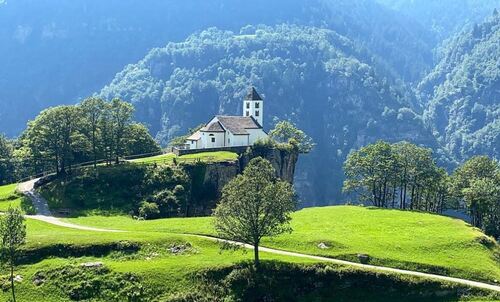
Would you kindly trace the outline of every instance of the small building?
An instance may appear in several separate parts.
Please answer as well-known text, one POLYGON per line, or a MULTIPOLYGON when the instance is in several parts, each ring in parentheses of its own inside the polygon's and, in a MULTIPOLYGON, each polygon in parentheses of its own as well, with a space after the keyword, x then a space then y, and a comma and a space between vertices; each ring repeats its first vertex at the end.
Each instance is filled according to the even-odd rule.
POLYGON ((263 129, 263 100, 257 92, 255 88, 251 87, 243 102, 243 112, 242 116, 226 116, 218 115, 212 118, 205 126, 188 137, 186 141, 186 149, 200 149, 215 148, 234 147, 249 146, 253 145, 256 141, 267 137, 267 133, 263 129))

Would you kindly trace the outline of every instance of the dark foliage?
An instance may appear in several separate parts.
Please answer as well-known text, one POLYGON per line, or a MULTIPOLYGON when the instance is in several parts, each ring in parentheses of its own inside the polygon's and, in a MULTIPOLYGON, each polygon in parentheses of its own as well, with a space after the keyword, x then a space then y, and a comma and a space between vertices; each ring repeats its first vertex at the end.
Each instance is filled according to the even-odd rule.
POLYGON ((453 285, 433 281, 372 272, 338 268, 324 264, 314 265, 297 265, 273 262, 263 262, 261 267, 257 271, 252 265, 242 264, 235 267, 231 267, 207 270, 194 277, 200 284, 198 291, 181 296, 173 297, 170 301, 182 302, 195 301, 224 301, 228 299, 232 301, 454 301, 460 297, 469 294, 485 294, 480 291, 453 285))

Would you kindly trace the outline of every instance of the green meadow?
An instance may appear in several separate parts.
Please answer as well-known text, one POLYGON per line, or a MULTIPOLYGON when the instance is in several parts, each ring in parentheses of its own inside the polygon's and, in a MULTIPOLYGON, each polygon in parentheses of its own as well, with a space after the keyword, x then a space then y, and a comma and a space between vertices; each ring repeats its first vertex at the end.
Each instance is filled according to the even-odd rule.
MULTIPOLYGON (((89 216, 61 219, 74 224, 123 231, 119 232, 96 232, 66 228, 27 218, 27 242, 16 273, 24 279, 17 284, 19 301, 59 301, 122 301, 126 298, 131 301, 185 301, 176 296, 199 291, 202 283, 217 284, 208 291, 223 288, 239 279, 231 274, 248 274, 246 267, 253 257, 252 253, 243 251, 222 251, 216 242, 192 235, 215 235, 211 217, 135 220, 128 216, 89 216), (87 269, 82 267, 82 263, 102 262, 102 267, 87 269), (137 293, 137 299, 127 296, 131 293, 137 293), (181 252, 171 252, 177 248, 181 252)), ((353 206, 332 206, 320 208, 306 208, 293 213, 292 226, 294 232, 263 241, 262 246, 359 262, 358 254, 369 255, 369 264, 427 272, 493 283, 500 278, 500 250, 497 243, 463 221, 434 214, 353 206)), ((343 288, 343 279, 334 279, 347 275, 357 282, 381 282, 389 284, 398 294, 408 292, 413 288, 457 288, 445 283, 428 284, 428 280, 392 274, 382 274, 367 270, 323 263, 308 259, 262 253, 264 267, 271 274, 278 269, 293 276, 309 276, 304 280, 324 278, 343 288)), ((349 301, 401 301, 435 301, 401 296, 392 296, 390 291, 381 295, 380 289, 375 285, 360 297, 353 292, 336 289, 336 293, 349 301)), ((15 191, 16 185, 0 186, 1 205, 21 203, 20 197, 15 191)), ((497 296, 466 290, 464 296, 439 301, 449 301, 485 299, 494 300, 497 296)), ((3 272, 0 276, 0 299, 8 299, 7 276, 3 272)), ((302 297, 296 301, 317 300, 330 292, 322 290, 302 297)), ((234 294, 245 289, 231 285, 228 290, 234 294)), ((284 282, 278 275, 269 278, 268 282, 284 282)), ((284 293, 274 293, 281 296, 295 287, 283 288, 284 293)))
MULTIPOLYGON (((500 248, 496 242, 461 220, 427 213, 348 206, 334 206, 330 207, 302 209, 293 214, 292 227, 294 232, 269 239, 264 239, 263 246, 354 261, 358 261, 358 254, 369 255, 371 264, 423 271, 490 282, 500 279, 500 248)), ((64 220, 77 224, 122 230, 169 233, 214 235, 210 217, 194 218, 179 218, 139 221, 123 216, 106 217, 88 216, 89 217, 69 218, 64 220)))
POLYGON ((138 164, 171 164, 176 160, 179 162, 194 162, 198 161, 206 163, 221 162, 234 161, 238 159, 238 155, 234 152, 222 151, 218 151, 214 152, 203 152, 201 153, 178 156, 172 153, 169 153, 155 156, 131 160, 129 161, 138 164))

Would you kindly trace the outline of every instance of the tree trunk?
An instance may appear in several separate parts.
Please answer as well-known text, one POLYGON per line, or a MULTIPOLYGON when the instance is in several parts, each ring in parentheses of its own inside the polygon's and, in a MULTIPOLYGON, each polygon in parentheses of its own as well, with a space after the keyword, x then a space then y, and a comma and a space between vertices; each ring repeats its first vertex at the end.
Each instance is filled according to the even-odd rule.
POLYGON ((93 150, 94 168, 95 170, 97 167, 97 162, 96 145, 96 133, 95 126, 93 126, 92 140, 93 150))
POLYGON ((10 269, 11 281, 11 289, 13 302, 16 302, 15 294, 14 281, 14 265, 11 261, 10 269))
POLYGON ((258 246, 259 248, 259 243, 255 243, 254 246, 254 263, 256 267, 258 267, 260 263, 259 256, 259 251, 258 246))

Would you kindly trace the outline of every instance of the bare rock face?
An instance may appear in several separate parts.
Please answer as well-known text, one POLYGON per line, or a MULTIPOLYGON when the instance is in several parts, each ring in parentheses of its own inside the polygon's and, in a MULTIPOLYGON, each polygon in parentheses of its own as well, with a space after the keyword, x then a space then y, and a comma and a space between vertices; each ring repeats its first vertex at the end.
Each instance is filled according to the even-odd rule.
POLYGON ((240 170, 243 171, 246 166, 250 161, 252 159, 259 156, 264 158, 271 162, 276 171, 277 176, 283 180, 293 183, 295 172, 296 165, 298 160, 299 152, 293 149, 281 149, 275 148, 271 149, 263 148, 255 149, 257 148, 251 148, 240 157, 240 170))
POLYGON ((249 148, 245 153, 241 154, 238 160, 232 162, 206 163, 198 163, 186 165, 184 168, 189 175, 191 180, 191 188, 192 200, 196 202, 190 205, 190 209, 188 209, 189 215, 208 215, 216 205, 216 201, 221 197, 223 187, 231 180, 243 171, 250 161, 256 157, 262 157, 270 161, 276 171, 277 177, 289 182, 293 183, 296 165, 299 154, 296 150, 290 149, 249 148))

